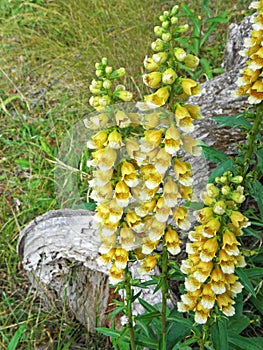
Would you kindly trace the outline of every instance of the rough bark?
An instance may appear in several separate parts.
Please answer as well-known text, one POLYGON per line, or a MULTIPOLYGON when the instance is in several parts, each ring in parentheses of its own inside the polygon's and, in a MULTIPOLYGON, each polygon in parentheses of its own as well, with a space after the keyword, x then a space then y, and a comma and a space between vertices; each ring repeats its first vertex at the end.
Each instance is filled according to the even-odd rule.
MULTIPOLYGON (((99 267, 96 262, 96 258, 99 244, 98 237, 94 224, 93 213, 86 210, 66 210, 51 211, 33 221, 21 232, 18 244, 18 251, 24 267, 31 282, 48 304, 55 303, 62 307, 66 304, 69 312, 92 331, 96 325, 105 323, 104 316, 111 299, 106 268, 99 267)), ((245 99, 232 97, 231 93, 235 88, 235 83, 244 64, 245 60, 238 56, 238 52, 242 47, 244 37, 247 37, 250 29, 249 19, 247 18, 239 25, 230 25, 229 38, 227 43, 224 63, 225 73, 213 79, 202 84, 202 94, 196 97, 192 97, 190 103, 199 105, 205 118, 197 122, 196 129, 194 136, 215 147, 229 154, 234 154, 237 140, 242 140, 243 136, 235 130, 224 127, 219 127, 211 118, 212 116, 227 115, 232 115, 241 111, 246 105, 245 99)), ((194 165, 196 182, 202 186, 206 180, 207 166, 204 161, 197 160, 194 165)), ((158 301, 158 295, 152 296, 146 293, 143 297, 153 303, 158 301)))

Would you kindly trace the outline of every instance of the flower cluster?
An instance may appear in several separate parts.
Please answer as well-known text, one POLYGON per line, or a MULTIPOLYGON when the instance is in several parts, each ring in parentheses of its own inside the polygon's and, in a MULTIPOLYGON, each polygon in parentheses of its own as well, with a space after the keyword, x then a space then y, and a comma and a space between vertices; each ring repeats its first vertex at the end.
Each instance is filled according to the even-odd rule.
POLYGON ((245 199, 243 192, 244 188, 240 185, 243 180, 242 176, 234 176, 230 171, 215 179, 215 184, 208 183, 206 192, 201 195, 202 200, 205 205, 203 209, 197 211, 197 218, 200 223, 188 236, 192 243, 187 243, 186 250, 188 254, 188 258, 182 262, 181 271, 187 275, 185 282, 186 293, 181 296, 181 300, 178 304, 178 310, 182 312, 194 310, 196 323, 205 323, 215 305, 227 316, 231 316, 235 313, 234 304, 234 297, 242 291, 242 286, 235 274, 235 267, 241 267, 245 266, 245 261, 243 256, 239 249, 240 244, 237 238, 242 234, 242 228, 248 226, 248 219, 238 211, 239 206, 245 199))
POLYGON ((180 242, 177 229, 188 230, 190 226, 187 209, 183 205, 183 200, 192 200, 192 181, 190 164, 178 157, 178 152, 189 150, 196 154, 198 148, 197 141, 189 136, 183 136, 179 130, 173 123, 174 115, 167 111, 159 109, 140 110, 141 104, 133 104, 129 103, 128 106, 117 105, 107 109, 104 113, 95 113, 85 125, 92 131, 92 136, 88 143, 88 148, 93 150, 88 166, 93 170, 93 177, 89 184, 92 189, 90 197, 96 201, 97 205, 95 217, 100 232, 101 240, 99 263, 104 264, 111 264, 110 272, 110 281, 114 284, 122 280, 124 271, 131 255, 142 261, 140 268, 140 273, 147 273, 155 267, 158 257, 154 251, 160 241, 164 239, 168 252, 177 255, 180 251, 180 242))
POLYGON ((237 96, 241 96, 248 95, 248 102, 251 104, 258 104, 262 102, 263 98, 263 70, 262 72, 263 64, 263 49, 262 45, 263 41, 263 1, 262 0, 258 1, 253 1, 250 6, 250 8, 256 9, 258 13, 255 17, 252 17, 252 26, 251 37, 245 39, 244 44, 244 49, 239 53, 243 56, 248 56, 247 66, 243 69, 241 71, 242 76, 238 79, 236 83, 238 86, 236 93, 237 96))
POLYGON ((114 103, 121 101, 128 102, 132 100, 133 96, 131 92, 126 90, 125 86, 120 84, 114 87, 113 81, 118 78, 125 76, 125 68, 121 67, 121 68, 114 70, 112 66, 108 66, 108 60, 104 56, 100 63, 96 63, 95 67, 96 71, 97 80, 93 79, 89 88, 93 96, 89 100, 90 105, 95 109, 100 112, 104 111, 106 106, 112 105, 114 103))
POLYGON ((182 48, 178 47, 174 47, 175 39, 179 37, 188 30, 188 25, 179 25, 177 16, 178 6, 174 6, 171 12, 165 11, 159 18, 162 24, 154 28, 156 39, 150 46, 154 52, 151 57, 146 57, 144 61, 144 66, 147 72, 143 77, 144 84, 149 87, 156 90, 155 92, 144 97, 145 101, 150 105, 162 106, 169 102, 170 108, 175 114, 175 119, 177 126, 186 132, 192 132, 194 128, 193 124, 193 120, 201 118, 199 107, 185 103, 189 96, 200 94, 200 85, 195 81, 182 74, 183 71, 188 71, 196 68, 199 63, 199 58, 187 52, 182 48))

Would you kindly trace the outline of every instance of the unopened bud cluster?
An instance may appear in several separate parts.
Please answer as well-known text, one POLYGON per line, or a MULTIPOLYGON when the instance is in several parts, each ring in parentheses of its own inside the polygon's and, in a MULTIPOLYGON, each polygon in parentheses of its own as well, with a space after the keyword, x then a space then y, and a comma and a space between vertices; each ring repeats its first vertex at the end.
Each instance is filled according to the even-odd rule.
POLYGON ((95 72, 97 79, 93 79, 89 88, 92 94, 92 96, 89 101, 90 105, 95 109, 100 112, 104 111, 106 107, 120 101, 128 102, 132 100, 133 94, 129 91, 127 91, 124 85, 118 85, 114 84, 114 80, 123 77, 125 74, 125 68, 120 68, 115 70, 110 66, 108 66, 108 60, 104 56, 100 63, 95 64, 96 71, 95 72))
POLYGON ((176 125, 186 132, 192 132, 194 128, 193 124, 193 120, 201 118, 200 112, 200 108, 196 106, 185 104, 185 100, 190 96, 200 94, 200 85, 195 81, 181 74, 184 69, 193 69, 197 67, 199 63, 198 57, 188 53, 183 49, 178 47, 174 47, 175 39, 184 34, 188 29, 188 25, 179 25, 176 15, 178 11, 178 6, 174 6, 171 12, 165 11, 159 18, 162 23, 154 28, 156 39, 150 46, 154 52, 151 57, 146 57, 144 61, 144 66, 147 72, 143 76, 143 80, 146 86, 156 90, 155 92, 144 97, 146 102, 151 105, 162 106, 169 102, 170 106, 175 114, 176 125))
POLYGON ((189 235, 191 243, 187 243, 186 250, 188 254, 188 258, 182 262, 181 271, 187 275, 185 282, 186 293, 181 296, 181 300, 178 304, 178 310, 182 312, 187 312, 193 310, 195 313, 195 321, 202 324, 206 322, 216 304, 225 316, 232 316, 235 312, 234 303, 235 305, 234 297, 242 291, 242 286, 235 274, 235 268, 245 266, 245 262, 244 257, 239 249, 240 244, 238 238, 242 233, 242 228, 249 225, 248 219, 238 210, 245 198, 241 184, 244 179, 240 176, 234 176, 230 171, 215 179, 215 184, 211 183, 207 185, 206 192, 201 197, 205 207, 196 213, 197 218, 200 223, 189 235))
POLYGON ((184 200, 192 200, 192 186, 191 167, 189 163, 184 161, 178 157, 178 151, 197 152, 197 142, 189 136, 183 136, 173 122, 173 114, 166 111, 125 111, 113 107, 105 112, 100 114, 96 113, 85 125, 94 133, 87 146, 93 150, 88 166, 93 168, 93 179, 89 182, 92 189, 90 197, 96 201, 97 205, 95 217, 100 233, 101 241, 99 263, 104 264, 110 264, 110 281, 114 284, 122 280, 123 274, 131 255, 141 261, 140 272, 147 273, 154 268, 158 260, 158 256, 154 251, 159 243, 164 240, 169 253, 177 255, 180 251, 180 242, 177 229, 188 230, 190 226, 187 209, 183 205, 184 200))
POLYGON ((240 56, 248 56, 247 66, 240 71, 242 75, 237 81, 238 88, 235 94, 238 96, 248 95, 248 102, 251 104, 258 104, 262 102, 263 98, 263 54, 263 45, 262 47, 263 39, 263 0, 258 1, 253 1, 249 7, 257 10, 257 15, 251 19, 252 23, 251 37, 245 38, 244 43, 244 50, 240 51, 240 56))

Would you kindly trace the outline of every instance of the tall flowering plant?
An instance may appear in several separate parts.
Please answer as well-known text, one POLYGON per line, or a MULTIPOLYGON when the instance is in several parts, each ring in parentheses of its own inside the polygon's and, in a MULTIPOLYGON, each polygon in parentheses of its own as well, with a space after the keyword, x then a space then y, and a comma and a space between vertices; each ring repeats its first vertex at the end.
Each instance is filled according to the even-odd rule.
MULTIPOLYGON (((199 58, 176 44, 188 29, 188 25, 179 23, 178 6, 174 6, 171 11, 165 11, 159 18, 160 24, 154 28, 155 40, 151 43, 152 54, 144 59, 143 83, 153 91, 144 96, 144 101, 132 103, 133 96, 119 80, 125 76, 125 68, 113 69, 105 58, 95 65, 96 75, 90 86, 91 93, 90 104, 96 110, 86 123, 91 136, 87 144, 91 156, 88 164, 92 172, 92 179, 89 183, 91 190, 90 197, 97 203, 95 216, 101 241, 98 263, 108 266, 110 283, 126 290, 125 305, 122 310, 128 318, 129 342, 132 350, 137 349, 136 343, 147 344, 136 337, 132 304, 136 297, 132 286, 143 286, 139 280, 133 280, 130 270, 130 263, 139 261, 138 274, 149 274, 158 264, 161 269, 156 288, 162 291, 161 311, 154 309, 160 324, 161 334, 152 345, 166 350, 172 333, 167 309, 169 266, 175 266, 170 257, 179 254, 181 248, 180 231, 188 231, 189 242, 185 249, 186 259, 182 261, 180 280, 186 275, 183 290, 177 306, 179 312, 194 314, 196 324, 207 324, 219 315, 231 316, 235 314, 235 298, 243 289, 235 268, 246 266, 240 237, 249 223, 248 219, 241 211, 247 189, 244 181, 248 173, 249 163, 262 118, 261 114, 263 94, 262 83, 262 28, 263 1, 250 4, 259 12, 253 23, 252 37, 245 41, 246 49, 241 53, 249 56, 248 64, 238 82, 237 95, 248 94, 250 103, 259 105, 255 122, 249 139, 243 168, 226 172, 207 185, 206 190, 201 196, 202 208, 196 212, 197 226, 191 228, 189 213, 185 203, 193 201, 193 181, 191 164, 183 158, 185 154, 201 155, 199 144, 190 134, 194 129, 194 121, 201 118, 200 107, 187 102, 189 97, 200 93, 200 84, 187 75, 198 66, 199 58)), ((192 325, 195 334, 199 334, 200 349, 204 349, 207 333, 203 334, 192 325)), ((178 314, 174 318, 170 315, 170 321, 174 322, 178 314)))

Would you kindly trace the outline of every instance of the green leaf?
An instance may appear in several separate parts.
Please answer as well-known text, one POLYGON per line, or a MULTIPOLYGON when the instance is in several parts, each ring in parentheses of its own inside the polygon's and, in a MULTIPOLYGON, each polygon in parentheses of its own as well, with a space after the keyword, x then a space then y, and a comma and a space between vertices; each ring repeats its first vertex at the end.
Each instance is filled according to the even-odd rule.
POLYGON ((244 235, 249 236, 253 236, 259 239, 261 239, 261 234, 257 231, 251 228, 251 227, 247 227, 243 229, 244 235))
POLYGON ((238 335, 230 335, 229 338, 229 343, 233 345, 234 347, 234 349, 251 350, 257 350, 262 349, 263 339, 262 337, 254 337, 248 338, 238 335))
POLYGON ((222 126, 228 126, 241 129, 245 127, 246 128, 251 129, 252 127, 252 126, 242 114, 235 114, 237 115, 227 116, 218 116, 212 117, 212 121, 213 119, 214 121, 222 126))
POLYGON ((202 58, 201 57, 200 62, 203 68, 205 74, 207 75, 208 79, 212 79, 213 77, 213 75, 210 63, 206 58, 202 58))
POLYGON ((246 273, 247 277, 251 279, 258 278, 263 279, 263 268, 257 267, 253 268, 245 269, 246 273))
POLYGON ((218 24, 216 23, 212 23, 209 27, 205 33, 202 37, 200 41, 200 48, 201 48, 208 38, 213 31, 214 31, 218 24))
POLYGON ((250 325, 250 320, 247 316, 243 315, 236 315, 230 318, 229 317, 228 325, 227 323, 228 333, 229 335, 234 334, 239 334, 250 325))
POLYGON ((209 177, 208 182, 214 182, 215 178, 220 176, 225 172, 233 169, 234 163, 233 159, 229 158, 223 162, 213 170, 209 177))
POLYGON ((19 326, 19 327, 14 334, 12 338, 7 347, 7 350, 15 350, 22 335, 25 330, 26 326, 26 323, 23 324, 19 326))
POLYGON ((227 326, 227 322, 225 318, 217 318, 215 323, 212 325, 211 330, 211 334, 212 340, 215 350, 220 350, 225 349, 223 350, 228 350, 228 341, 227 326))
POLYGON ((257 298, 251 297, 250 300, 261 314, 263 315, 263 295, 260 293, 258 293, 257 296, 257 298))
POLYGON ((146 349, 154 349, 154 350, 158 349, 158 341, 149 337, 144 336, 140 334, 136 334, 135 337, 135 341, 136 345, 144 346, 148 348, 146 349))
POLYGON ((109 328, 101 327, 97 327, 96 330, 97 331, 101 333, 106 336, 108 336, 114 338, 118 338, 120 336, 120 332, 109 328))
POLYGON ((256 294, 247 274, 247 271, 244 269, 238 268, 237 267, 236 272, 240 279, 240 281, 243 285, 246 290, 250 293, 252 294, 252 296, 256 298, 256 294))
POLYGON ((113 311, 108 314, 105 318, 111 318, 121 312, 123 312, 123 307, 120 306, 120 307, 115 308, 113 311))
POLYGON ((40 141, 42 148, 43 151, 50 156, 54 157, 53 156, 53 154, 51 150, 44 140, 40 139, 40 141))
POLYGON ((257 180, 256 179, 252 186, 254 191, 254 193, 252 194, 256 201, 258 205, 260 212, 262 221, 263 219, 263 185, 257 180))
POLYGON ((138 298, 138 299, 140 303, 145 309, 146 311, 150 312, 154 312, 158 311, 158 309, 150 304, 144 300, 140 298, 138 298))
POLYGON ((189 320, 182 317, 176 316, 170 317, 172 316, 168 316, 167 319, 168 323, 167 332, 167 350, 173 349, 174 346, 184 338, 192 332, 193 323, 189 320))
POLYGON ((204 158, 216 163, 220 163, 228 159, 228 157, 222 152, 214 148, 208 146, 203 143, 200 143, 200 144, 202 148, 204 158))
POLYGON ((227 13, 225 12, 224 11, 221 15, 210 18, 209 18, 204 22, 209 23, 227 23, 229 20, 228 16, 227 18, 227 13))

